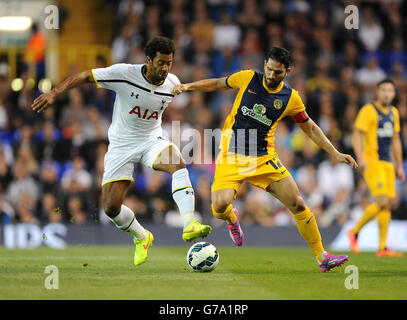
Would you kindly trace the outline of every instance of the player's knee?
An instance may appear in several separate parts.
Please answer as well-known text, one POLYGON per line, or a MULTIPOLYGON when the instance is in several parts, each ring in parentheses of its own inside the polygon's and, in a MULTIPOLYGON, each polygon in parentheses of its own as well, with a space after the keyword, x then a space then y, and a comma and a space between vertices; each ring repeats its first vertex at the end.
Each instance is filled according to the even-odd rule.
POLYGON ((381 210, 389 210, 391 202, 389 198, 390 197, 385 196, 381 196, 376 198, 376 202, 380 209, 381 210))
POLYGON ((217 213, 224 213, 228 207, 231 203, 232 202, 227 199, 219 197, 216 198, 212 200, 213 210, 214 210, 213 214, 216 218, 217 213))
POLYGON ((187 168, 186 167, 186 165, 184 161, 180 161, 182 162, 176 164, 172 164, 169 166, 170 174, 172 174, 177 171, 183 169, 187 168))
POLYGON ((186 167, 186 163, 179 151, 177 151, 177 149, 172 146, 170 146, 169 149, 169 156, 170 160, 168 165, 168 169, 167 171, 171 174, 179 170, 187 168, 186 167))
POLYGON ((121 205, 116 204, 107 200, 103 202, 103 205, 104 211, 108 217, 113 218, 117 216, 120 213, 121 209, 121 205))
POLYGON ((179 170, 187 168, 186 167, 186 163, 182 160, 179 162, 177 162, 163 165, 161 164, 154 165, 153 169, 160 170, 167 172, 172 175, 174 173, 179 170))
POLYGON ((298 196, 294 198, 292 204, 292 209, 293 213, 299 213, 304 211, 305 209, 306 211, 306 205, 302 197, 300 196, 298 196))

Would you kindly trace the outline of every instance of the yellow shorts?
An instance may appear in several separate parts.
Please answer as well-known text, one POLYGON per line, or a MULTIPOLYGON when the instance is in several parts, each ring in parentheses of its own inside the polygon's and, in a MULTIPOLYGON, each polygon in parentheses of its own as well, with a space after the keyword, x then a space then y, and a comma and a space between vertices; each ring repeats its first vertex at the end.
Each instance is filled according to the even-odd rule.
POLYGON ((392 162, 377 160, 379 161, 372 161, 368 162, 367 169, 364 170, 363 175, 367 183, 372 196, 378 196, 385 195, 391 198, 394 198, 396 194, 395 188, 396 176, 394 167, 392 162))
POLYGON ((289 171, 282 165, 278 158, 278 154, 253 157, 245 156, 229 152, 223 152, 221 151, 216 160, 216 167, 213 184, 210 191, 214 191, 222 189, 233 189, 237 192, 241 183, 246 180, 253 185, 266 190, 270 183, 278 181, 290 175, 289 171))

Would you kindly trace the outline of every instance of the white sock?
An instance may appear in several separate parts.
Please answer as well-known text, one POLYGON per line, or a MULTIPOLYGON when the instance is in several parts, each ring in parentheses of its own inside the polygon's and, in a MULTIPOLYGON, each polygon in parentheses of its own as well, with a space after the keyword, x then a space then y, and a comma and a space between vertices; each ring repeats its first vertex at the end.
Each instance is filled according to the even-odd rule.
POLYGON ((322 252, 320 257, 316 257, 318 263, 322 263, 322 262, 326 257, 328 253, 325 251, 322 252))
POLYGON ((194 191, 190 182, 188 170, 185 168, 178 170, 172 174, 172 190, 173 198, 177 205, 179 209, 184 226, 184 228, 189 225, 194 216, 195 206, 195 202, 194 191))
POLYGON ((140 225, 136 218, 134 213, 131 209, 122 204, 120 213, 115 217, 111 219, 119 229, 128 233, 140 240, 146 238, 147 234, 146 230, 140 225))

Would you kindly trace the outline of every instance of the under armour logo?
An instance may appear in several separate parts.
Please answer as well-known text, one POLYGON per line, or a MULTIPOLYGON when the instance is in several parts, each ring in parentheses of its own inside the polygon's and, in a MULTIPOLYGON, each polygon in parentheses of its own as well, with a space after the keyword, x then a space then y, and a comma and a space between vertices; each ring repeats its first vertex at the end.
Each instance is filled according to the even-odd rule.
POLYGON ((186 191, 186 195, 187 194, 191 193, 192 196, 194 193, 193 191, 186 191))
POLYGON ((137 94, 135 95, 133 91, 131 94, 131 97, 135 96, 136 100, 137 98, 138 100, 139 94, 137 94))

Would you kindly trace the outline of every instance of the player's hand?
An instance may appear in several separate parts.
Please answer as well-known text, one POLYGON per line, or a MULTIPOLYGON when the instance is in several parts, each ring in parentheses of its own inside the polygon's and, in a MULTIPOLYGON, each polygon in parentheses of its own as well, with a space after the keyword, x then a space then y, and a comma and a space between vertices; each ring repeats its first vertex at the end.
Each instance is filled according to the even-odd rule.
POLYGON ((404 181, 405 177, 405 173, 403 167, 399 167, 398 169, 397 167, 396 173, 397 179, 400 181, 404 181))
POLYGON ((184 92, 188 91, 188 86, 184 84, 178 84, 176 85, 175 85, 172 91, 173 94, 175 95, 182 94, 180 93, 184 92))
POLYGON ((42 112, 55 102, 57 96, 53 90, 50 91, 45 93, 44 93, 35 99, 31 107, 33 111, 35 111, 39 113, 42 112))
POLYGON ((353 157, 347 154, 339 153, 339 151, 336 155, 335 153, 335 157, 338 162, 340 162, 348 164, 350 167, 355 169, 358 168, 358 165, 353 157))

